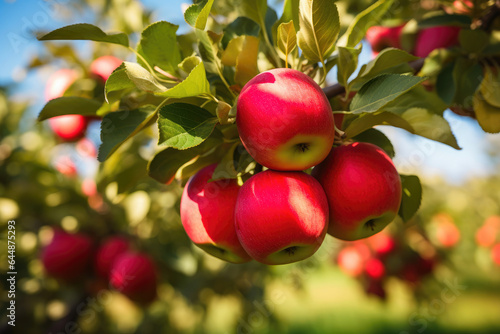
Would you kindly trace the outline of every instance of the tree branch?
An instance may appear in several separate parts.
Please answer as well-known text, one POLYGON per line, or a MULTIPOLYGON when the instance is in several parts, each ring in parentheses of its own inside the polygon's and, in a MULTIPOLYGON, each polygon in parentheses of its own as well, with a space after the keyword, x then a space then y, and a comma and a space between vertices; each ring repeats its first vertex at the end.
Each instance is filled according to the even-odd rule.
POLYGON ((486 14, 479 20, 477 25, 479 28, 488 32, 491 31, 493 23, 498 16, 500 16, 500 0, 496 0, 494 5, 490 6, 486 14))

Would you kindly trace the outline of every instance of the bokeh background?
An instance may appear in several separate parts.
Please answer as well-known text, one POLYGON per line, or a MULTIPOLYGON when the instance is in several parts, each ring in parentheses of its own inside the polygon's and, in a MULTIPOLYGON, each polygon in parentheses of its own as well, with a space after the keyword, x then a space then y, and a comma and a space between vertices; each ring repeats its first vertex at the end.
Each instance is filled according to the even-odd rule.
MULTIPOLYGON (((145 175, 145 166, 152 147, 145 147, 138 139, 101 166, 96 162, 95 149, 99 144, 99 121, 91 122, 84 143, 60 143, 45 124, 38 124, 35 118, 45 103, 43 91, 49 76, 60 68, 85 69, 96 56, 112 54, 124 60, 134 60, 133 54, 118 47, 89 42, 37 42, 34 34, 78 22, 95 23, 106 31, 114 31, 139 32, 152 21, 165 20, 179 25, 179 34, 189 34, 190 30, 183 18, 184 1, 174 0, 47 0, 0 0, 0 230, 0 273, 2 288, 0 300, 7 303, 7 221, 15 218, 17 249, 16 329, 8 326, 3 315, 0 324, 0 333, 65 333, 64 324, 76 320, 78 333, 313 333, 337 332, 342 333, 500 333, 500 136, 484 134, 474 120, 446 111, 446 115, 462 151, 392 128, 379 127, 391 139, 396 151, 395 163, 401 173, 419 175, 424 185, 424 199, 418 215, 408 223, 395 222, 379 237, 356 243, 344 243, 329 237, 314 257, 300 263, 273 267, 252 263, 241 265, 228 264, 206 255, 192 245, 183 231, 179 216, 180 185, 161 186, 145 175), (147 307, 141 306, 97 283, 92 274, 71 286, 46 276, 38 255, 50 240, 55 227, 91 235, 96 242, 110 235, 127 234, 133 238, 137 248, 151 255, 159 270, 158 300, 147 307), (61 165, 67 167, 68 159, 75 168, 71 173, 62 173, 61 165), (87 312, 82 314, 74 310, 83 303, 87 312)), ((344 24, 372 1, 339 1, 344 24)), ((369 61, 371 53, 369 45, 364 43, 361 63, 369 61)), ((278 1, 269 1, 279 16, 282 4, 278 1)), ((222 12, 232 1, 215 1, 222 12)), ((332 73, 328 83, 334 83, 336 75, 332 73)))

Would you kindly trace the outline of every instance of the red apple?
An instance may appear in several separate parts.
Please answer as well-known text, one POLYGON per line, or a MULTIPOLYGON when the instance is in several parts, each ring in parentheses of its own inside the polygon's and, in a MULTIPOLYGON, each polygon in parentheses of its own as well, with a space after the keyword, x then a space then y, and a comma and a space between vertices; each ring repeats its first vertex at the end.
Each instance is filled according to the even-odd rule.
MULTIPOLYGON (((340 269, 348 275, 352 277, 357 277, 363 272, 366 259, 366 255, 361 247, 357 247, 353 245, 354 246, 348 246, 342 249, 339 253, 337 257, 337 262, 340 269)), ((370 251, 367 249, 368 253, 370 251)))
POLYGON ((330 221, 328 233, 337 238, 345 240, 355 240, 369 237, 383 230, 397 216, 402 196, 402 189, 400 177, 392 161, 382 149, 372 144, 356 142, 351 144, 335 147, 324 161, 313 169, 312 174, 324 188, 328 200, 330 212, 330 221))
POLYGON ((454 26, 436 26, 422 29, 418 34, 416 41, 414 54, 418 57, 427 57, 433 50, 441 48, 447 48, 458 44, 458 40, 459 34, 461 28, 454 26))
POLYGON ((61 174, 72 177, 77 175, 77 169, 72 159, 68 156, 64 155, 57 158, 54 164, 54 166, 61 174))
POLYGON ((95 271, 99 276, 104 278, 108 278, 110 274, 112 266, 117 258, 121 255, 127 252, 130 248, 130 244, 129 240, 124 237, 120 236, 113 236, 104 241, 97 251, 95 256, 94 263, 95 271))
POLYGON ((370 258, 365 264, 365 271, 367 275, 373 279, 377 280, 382 278, 385 274, 385 267, 383 263, 380 259, 376 258, 370 258))
POLYGON ((371 46, 372 50, 373 57, 377 56, 379 52, 386 48, 390 47, 397 48, 401 49, 401 44, 400 40, 401 32, 405 24, 393 27, 375 26, 370 27, 367 31, 365 37, 371 46))
POLYGON ((206 166, 190 179, 184 189, 180 206, 181 221, 188 236, 196 245, 208 253, 221 259, 234 263, 243 263, 251 260, 250 256, 245 252, 238 239, 235 227, 235 209, 237 197, 240 187, 235 179, 226 179, 209 182, 217 165, 206 166))
POLYGON ((396 247, 396 242, 394 238, 390 235, 382 232, 368 238, 367 241, 370 246, 378 257, 383 257, 391 253, 396 247))
POLYGON ((235 215, 237 235, 243 247, 252 258, 264 264, 283 264, 302 260, 314 254, 323 241, 326 233, 328 218, 328 203, 323 190, 318 182, 309 175, 302 172, 285 172, 266 170, 251 177, 241 188, 237 199, 235 215))
POLYGON ((459 242, 460 238, 460 232, 454 223, 452 218, 448 214, 440 213, 442 214, 437 214, 434 218, 436 222, 436 236, 435 234, 437 240, 443 247, 447 248, 452 247, 459 242))
POLYGON ((119 59, 113 56, 108 55, 106 56, 102 56, 96 59, 91 63, 90 70, 93 75, 96 76, 103 81, 106 81, 114 70, 122 64, 122 60, 119 59))
POLYGON ((492 258, 495 264, 499 266, 500 266, 500 243, 494 245, 491 251, 492 258))
POLYGON ((247 150, 257 162, 271 169, 278 170, 305 170, 321 162, 328 154, 332 146, 335 134, 334 125, 334 119, 329 102, 321 88, 309 77, 303 73, 292 69, 279 68, 260 73, 251 80, 244 86, 238 99, 236 121, 239 134, 243 144, 247 150))
POLYGON ((134 301, 145 304, 152 302, 157 296, 156 290, 157 284, 157 274, 155 265, 148 255, 138 253, 124 253, 115 260, 112 266, 110 276, 110 286, 119 291, 134 301))
POLYGON ((452 7, 447 7, 446 6, 445 11, 450 14, 454 14, 453 13, 466 15, 471 14, 472 10, 474 6, 473 2, 469 0, 455 0, 453 3, 452 7))
POLYGON ((79 233, 71 234, 58 229, 54 231, 53 239, 43 250, 41 254, 41 260, 47 274, 61 280, 69 282, 75 281, 83 275, 88 268, 89 263, 92 256, 92 241, 90 237, 79 233))
POLYGON ((77 140, 84 136, 87 127, 88 121, 83 115, 65 115, 53 117, 48 120, 51 127, 55 134, 65 141, 72 141, 77 140))
POLYGON ((74 82, 77 79, 78 75, 76 71, 69 69, 60 69, 52 74, 48 80, 45 89, 45 97, 46 101, 61 97, 63 96, 65 92, 74 82))
POLYGON ((97 149, 94 143, 87 138, 83 138, 77 142, 76 147, 76 151, 81 155, 85 157, 96 158, 97 156, 97 149))

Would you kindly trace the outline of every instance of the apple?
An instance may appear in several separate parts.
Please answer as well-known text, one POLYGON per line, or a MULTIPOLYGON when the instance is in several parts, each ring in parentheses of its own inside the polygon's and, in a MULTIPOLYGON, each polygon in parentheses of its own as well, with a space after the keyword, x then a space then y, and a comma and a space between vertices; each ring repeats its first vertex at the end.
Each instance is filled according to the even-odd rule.
POLYGON ((114 262, 111 268, 110 277, 110 283, 111 287, 117 290, 134 301, 144 304, 148 304, 156 298, 157 294, 156 290, 157 286, 157 274, 155 265, 148 255, 141 253, 128 253, 128 252, 119 256, 114 262))
POLYGON ((290 263, 304 259, 314 254, 323 241, 326 234, 328 219, 328 203, 321 185, 311 176, 303 172, 286 172, 267 170, 254 175, 243 184, 237 198, 235 213, 237 235, 243 247, 251 257, 261 263, 274 265, 290 263))
POLYGON ((479 246, 484 247, 491 247, 495 242, 497 238, 498 233, 500 230, 500 216, 492 215, 487 218, 484 223, 477 231, 475 236, 476 242, 479 246))
POLYGON ((383 257, 389 254, 395 250, 396 246, 396 242, 394 238, 390 235, 383 231, 379 233, 372 236, 367 239, 367 241, 371 248, 378 257, 383 257))
POLYGON ((458 243, 460 239, 460 232, 454 223, 453 218, 447 214, 441 213, 434 216, 434 221, 436 222, 436 226, 435 237, 439 244, 446 248, 452 247, 458 243))
POLYGON ((87 271, 92 254, 92 249, 93 243, 91 238, 81 233, 72 234, 56 229, 51 241, 43 250, 41 254, 41 261, 47 274, 55 278, 68 282, 72 282, 78 280, 87 271))
POLYGON ((232 263, 241 263, 251 261, 250 256, 245 252, 238 239, 235 227, 235 209, 237 197, 240 187, 236 179, 225 179, 209 182, 218 164, 213 164, 202 169, 196 174, 190 178, 184 189, 180 206, 180 215, 183 226, 187 234, 193 243, 211 255, 232 263))
POLYGON ((365 271, 368 276, 373 279, 378 280, 382 278, 385 274, 385 266, 381 260, 377 258, 371 258, 365 262, 365 271))
POLYGON ((417 36, 414 52, 415 56, 424 58, 428 56, 433 50, 441 48, 447 48, 458 44, 458 39, 461 28, 454 26, 434 26, 436 27, 431 27, 420 30, 417 36))
POLYGON ((334 119, 328 99, 318 84, 305 74, 294 69, 279 68, 260 73, 248 82, 242 89, 237 102, 237 109, 236 122, 241 141, 252 157, 260 164, 271 169, 278 170, 298 171, 307 169, 321 162, 328 154, 335 138, 334 119))
POLYGON ((498 243, 492 247, 491 251, 491 255, 493 260, 496 265, 500 266, 500 243, 498 243))
POLYGON ((109 277, 113 263, 118 257, 126 252, 130 249, 130 243, 128 239, 124 237, 120 236, 114 236, 105 240, 97 250, 94 261, 94 267, 96 272, 100 277, 107 278, 109 277))
POLYGON ((97 77, 104 82, 106 81, 114 70, 121 65, 123 61, 113 56, 108 55, 106 56, 102 56, 96 59, 91 63, 90 70, 91 74, 97 77))
POLYGON ((356 142, 335 147, 324 161, 313 169, 312 174, 322 185, 328 199, 330 214, 328 233, 337 238, 350 241, 369 237, 383 230, 397 216, 402 196, 402 187, 399 175, 392 161, 382 149, 370 143, 356 142))
POLYGON ((446 7, 445 10, 448 14, 453 14, 453 13, 465 15, 471 14, 474 6, 473 2, 470 0, 455 0, 452 5, 451 7, 446 7))
POLYGON ((49 78, 46 85, 45 90, 45 97, 46 101, 48 101, 57 98, 62 97, 67 89, 74 83, 78 76, 78 74, 75 70, 69 69, 60 69, 52 74, 49 78))
POLYGON ((401 49, 401 44, 400 39, 402 30, 405 24, 393 27, 375 26, 370 27, 367 31, 365 38, 371 46, 372 50, 372 54, 375 59, 379 52, 386 48, 390 47, 397 48, 401 49))
POLYGON ((88 123, 88 119, 81 115, 75 115, 64 115, 53 117, 48 119, 50 125, 55 134, 65 141, 74 141, 79 139, 83 137, 85 133, 88 123))
POLYGON ((356 277, 362 274, 362 273, 365 268, 365 263, 369 255, 369 249, 364 245, 367 248, 365 249, 360 245, 352 245, 344 248, 340 251, 337 257, 337 262, 340 269, 348 275, 352 277, 356 277))
POLYGON ((62 174, 66 176, 72 177, 77 175, 77 169, 73 161, 69 156, 65 155, 58 157, 54 163, 54 167, 62 174))

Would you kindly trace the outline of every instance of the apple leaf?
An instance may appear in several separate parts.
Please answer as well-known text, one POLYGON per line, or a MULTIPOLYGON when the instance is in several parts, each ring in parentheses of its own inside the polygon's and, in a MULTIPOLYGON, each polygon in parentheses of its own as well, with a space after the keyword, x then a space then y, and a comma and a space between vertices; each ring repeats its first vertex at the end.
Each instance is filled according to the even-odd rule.
POLYGON ((268 6, 267 5, 267 0, 240 0, 238 9, 241 15, 250 18, 261 26, 261 29, 265 29, 265 19, 268 6))
POLYGON ((425 28, 439 26, 460 26, 466 28, 470 27, 472 22, 472 18, 466 15, 452 14, 436 14, 438 15, 433 15, 426 18, 418 22, 418 28, 425 28))
POLYGON ((246 35, 249 36, 253 36, 258 37, 261 29, 259 24, 252 20, 246 17, 241 16, 237 18, 223 29, 224 35, 222 41, 223 48, 227 48, 229 41, 238 36, 246 35))
POLYGON ((221 56, 221 61, 224 66, 235 66, 235 82, 242 86, 256 75, 259 73, 257 65, 259 46, 259 39, 253 36, 247 36, 243 35, 235 38, 231 40, 221 56))
POLYGON ((58 116, 76 114, 86 116, 95 116, 102 105, 102 103, 95 100, 81 97, 69 96, 67 97, 62 97, 58 98, 48 101, 40 113, 38 117, 38 121, 43 121, 50 118, 58 116))
POLYGON ((349 84, 353 90, 358 90, 363 84, 377 76, 382 74, 386 71, 394 68, 403 64, 406 65, 407 72, 411 70, 407 64, 409 62, 418 59, 418 58, 402 50, 393 48, 386 48, 379 53, 375 59, 371 61, 366 65, 362 67, 357 77, 349 84))
POLYGON ((200 58, 196 56, 192 56, 185 59, 181 65, 185 70, 189 70, 193 66, 194 66, 186 79, 167 91, 159 93, 156 95, 173 98, 182 98, 199 96, 205 94, 210 94, 210 85, 207 79, 204 65, 200 58))
POLYGON ((487 103, 497 108, 500 108, 500 75, 494 73, 499 73, 497 68, 494 72, 494 70, 486 66, 484 77, 480 85, 479 90, 487 103))
POLYGON ((202 2, 192 5, 185 11, 184 16, 186 22, 196 29, 204 30, 211 10, 214 0, 203 0, 202 2))
POLYGON ((382 1, 378 1, 357 15, 351 23, 348 28, 344 36, 347 36, 347 40, 345 43, 345 47, 355 47, 363 39, 365 35, 367 30, 372 26, 380 23, 383 17, 387 12, 391 5, 393 4, 394 0, 384 0, 382 1))
POLYGON ((167 91, 167 88, 160 84, 153 76, 150 72, 140 65, 136 63, 128 62, 122 62, 125 69, 125 72, 130 80, 131 80, 138 89, 151 93, 161 93, 167 91))
POLYGON ((218 74, 218 70, 221 66, 219 57, 218 56, 219 48, 219 44, 224 34, 218 34, 212 31, 208 31, 196 30, 196 35, 198 39, 198 46, 200 54, 204 62, 207 71, 211 73, 218 74))
POLYGON ((398 115, 393 113, 384 111, 385 112, 367 113, 360 115, 353 120, 349 122, 349 119, 346 120, 348 124, 345 130, 346 136, 347 139, 355 137, 373 127, 379 125, 389 125, 400 128, 404 129, 411 133, 414 133, 414 130, 410 124, 405 120, 398 115))
POLYGON ((154 113, 155 108, 150 106, 133 110, 112 112, 103 117, 101 124, 101 137, 102 143, 99 149, 98 157, 98 161, 103 162, 112 154, 127 140, 148 126, 152 125, 156 119, 156 113, 154 113))
MULTIPOLYGON (((178 30, 178 26, 165 21, 159 21, 150 25, 144 29, 141 35, 141 39, 137 47, 137 51, 149 64, 153 68, 157 66, 165 71, 173 74, 177 72, 178 65, 181 61, 180 51, 177 42, 176 31, 178 30)), ((142 64, 142 59, 138 58, 138 62, 142 64)))
POLYGON ((402 184, 402 199, 398 214, 404 222, 408 222, 416 213, 421 205, 422 195, 422 186, 418 177, 414 175, 400 175, 402 184))
POLYGON ((324 63, 325 59, 333 52, 338 35, 340 31, 340 22, 338 10, 336 4, 330 0, 300 0, 300 30, 298 34, 298 44, 301 49, 304 56, 308 59, 312 61, 324 63))
MULTIPOLYGON (((361 133, 352 139, 358 141, 371 143, 383 149, 388 155, 392 159, 395 155, 395 151, 393 146, 391 142, 387 136, 382 132, 376 129, 371 128, 361 133)), ((373 114, 368 114, 371 115, 373 114)))
POLYGON ((453 61, 442 68, 442 69, 437 76, 436 81, 436 92, 441 99, 448 105, 452 105, 456 91, 456 87, 455 82, 453 76, 453 71, 455 66, 455 62, 453 61))
POLYGON ((280 19, 275 23, 275 27, 277 27, 282 23, 288 22, 292 21, 294 25, 295 31, 298 31, 300 29, 299 20, 300 22, 299 15, 299 1, 301 0, 285 0, 283 6, 283 13, 280 19))
POLYGON ((105 98, 108 103, 112 103, 119 100, 121 96, 121 92, 127 89, 134 88, 135 85, 129 78, 126 71, 125 64, 122 63, 119 67, 114 70, 107 80, 105 84, 105 98))
POLYGON ((384 74, 372 79, 363 85, 352 101, 350 106, 351 111, 355 114, 375 112, 380 110, 392 101, 419 84, 424 80, 424 78, 412 76, 395 74, 384 74))
POLYGON ((294 26, 292 21, 286 23, 281 23, 278 28, 277 34, 277 38, 278 54, 282 59, 287 60, 290 53, 296 48, 297 42, 297 34, 294 26))
POLYGON ((107 34, 97 27, 91 24, 84 23, 80 23, 63 27, 52 31, 38 38, 38 40, 44 41, 49 40, 87 40, 117 44, 127 47, 129 46, 129 41, 128 37, 125 33, 107 34))
POLYGON ((234 156, 236 148, 240 145, 240 142, 234 142, 231 146, 226 152, 226 154, 224 155, 214 171, 211 180, 229 179, 233 179, 237 178, 238 173, 235 166, 234 156))
POLYGON ((459 35, 459 40, 461 47, 468 53, 475 54, 479 54, 489 45, 490 36, 488 33, 481 29, 470 30, 468 29, 461 29, 459 35))
POLYGON ((453 72, 453 77, 455 84, 456 90, 454 98, 455 103, 467 108, 472 106, 472 99, 483 78, 483 71, 482 67, 478 61, 460 57, 456 59, 455 66, 453 72))
POLYGON ((358 64, 358 58, 362 48, 358 48, 346 47, 338 46, 337 49, 339 53, 337 67, 338 65, 337 78, 338 82, 344 87, 348 87, 348 79, 353 73, 356 69, 358 64))
POLYGON ((183 103, 174 103, 163 106, 159 111, 159 117, 158 121, 159 131, 159 146, 172 147, 179 150, 184 150, 198 145, 208 138, 214 129, 218 121, 217 117, 214 117, 211 113, 204 109, 194 105, 183 103))
POLYGON ((476 117, 479 124, 484 131, 488 133, 500 133, 500 108, 490 105, 482 94, 481 91, 477 91, 473 98, 473 105, 476 117))
POLYGON ((148 164, 147 169, 149 176, 161 183, 168 184, 172 182, 178 170, 185 164, 196 157, 211 149, 220 143, 220 139, 210 136, 205 142, 198 146, 185 150, 178 150, 170 147, 158 152, 148 164))

